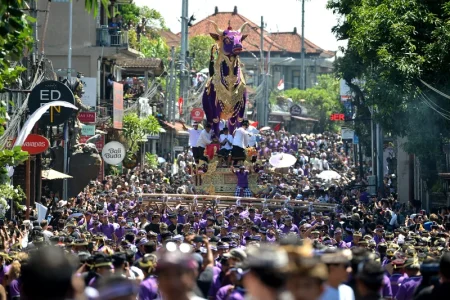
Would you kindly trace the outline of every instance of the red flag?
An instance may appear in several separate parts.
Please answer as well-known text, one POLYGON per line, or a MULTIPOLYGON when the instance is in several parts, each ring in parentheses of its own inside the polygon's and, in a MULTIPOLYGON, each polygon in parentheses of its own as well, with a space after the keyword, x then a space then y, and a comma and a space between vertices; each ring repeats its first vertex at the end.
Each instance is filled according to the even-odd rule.
POLYGON ((275 125, 273 129, 275 131, 280 131, 281 129, 281 124, 283 123, 278 123, 280 124, 275 125))
POLYGON ((254 121, 256 122, 253 122, 249 125, 252 126, 256 128, 258 127, 258 121, 254 121))
POLYGON ((181 96, 178 100, 178 106, 179 114, 181 117, 182 113, 183 99, 181 96))

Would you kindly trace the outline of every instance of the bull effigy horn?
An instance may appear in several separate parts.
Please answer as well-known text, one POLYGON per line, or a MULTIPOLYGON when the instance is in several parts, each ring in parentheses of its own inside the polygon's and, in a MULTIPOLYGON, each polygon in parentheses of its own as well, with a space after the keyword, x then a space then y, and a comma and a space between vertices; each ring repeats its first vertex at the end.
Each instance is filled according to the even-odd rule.
POLYGON ((216 31, 219 35, 223 35, 223 33, 224 31, 220 29, 219 28, 218 24, 213 21, 209 20, 209 22, 211 22, 214 26, 216 31))
POLYGON ((238 32, 242 32, 248 24, 248 22, 246 22, 239 28, 238 32))

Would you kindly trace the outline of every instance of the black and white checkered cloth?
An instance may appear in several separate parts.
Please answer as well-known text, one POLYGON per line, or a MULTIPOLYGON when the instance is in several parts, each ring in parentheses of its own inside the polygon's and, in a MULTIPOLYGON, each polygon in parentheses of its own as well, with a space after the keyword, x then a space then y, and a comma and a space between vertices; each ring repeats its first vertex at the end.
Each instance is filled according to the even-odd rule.
POLYGON ((252 193, 248 187, 246 188, 244 188, 237 186, 235 190, 235 196, 238 197, 252 197, 252 193), (241 195, 241 193, 243 190, 243 195, 241 195))

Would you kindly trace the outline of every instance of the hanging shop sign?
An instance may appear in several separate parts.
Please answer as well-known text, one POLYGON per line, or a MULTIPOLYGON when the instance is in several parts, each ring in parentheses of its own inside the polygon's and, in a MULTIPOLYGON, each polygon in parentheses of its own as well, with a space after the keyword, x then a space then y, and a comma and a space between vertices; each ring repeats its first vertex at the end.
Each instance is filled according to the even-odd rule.
POLYGON ((105 163, 112 165, 117 165, 121 163, 124 159, 126 155, 126 153, 124 145, 116 141, 113 141, 108 143, 103 147, 102 152, 102 157, 105 163))
POLYGON ((204 111, 200 108, 193 108, 191 112, 191 117, 193 121, 198 122, 202 121, 203 120, 205 115, 204 111))
MULTIPOLYGON (((35 134, 29 134, 25 140, 21 147, 22 151, 26 151, 31 155, 36 155, 44 152, 49 148, 50 144, 49 140, 43 136, 35 134)), ((8 143, 10 149, 15 142, 15 139, 14 139, 9 142, 8 143)))
POLYGON ((78 114, 78 118, 80 122, 85 123, 95 123, 96 121, 96 112, 81 112, 78 114))
POLYGON ((291 106, 290 111, 291 116, 300 116, 302 113, 302 108, 298 105, 295 104, 291 106))
POLYGON ((83 125, 83 127, 81 129, 81 134, 84 136, 93 136, 95 135, 95 131, 96 127, 95 125, 83 125))
MULTIPOLYGON (((28 103, 28 107, 30 114, 34 113, 38 108, 47 103, 55 101, 64 101, 73 104, 75 103, 74 95, 68 86, 58 81, 51 80, 42 82, 35 87, 31 92, 28 103)), ((40 118, 39 122, 44 125, 54 126, 62 124, 70 118, 74 111, 73 109, 59 106, 51 106, 49 110, 40 118)))

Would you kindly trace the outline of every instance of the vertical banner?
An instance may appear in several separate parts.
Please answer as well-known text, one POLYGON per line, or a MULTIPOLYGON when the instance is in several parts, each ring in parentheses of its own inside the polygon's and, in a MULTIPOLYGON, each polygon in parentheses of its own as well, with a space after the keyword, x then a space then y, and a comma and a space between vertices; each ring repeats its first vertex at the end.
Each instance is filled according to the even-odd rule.
POLYGON ((118 83, 114 82, 113 85, 113 128, 116 129, 122 129, 123 117, 123 84, 118 83))
POLYGON ((86 77, 80 78, 83 85, 84 93, 81 98, 83 104, 90 106, 91 110, 95 111, 97 100, 97 94, 96 96, 97 90, 97 78, 86 77))

